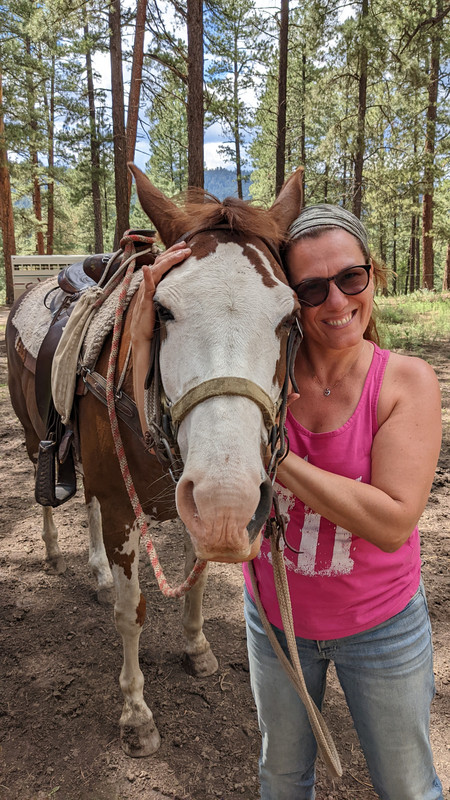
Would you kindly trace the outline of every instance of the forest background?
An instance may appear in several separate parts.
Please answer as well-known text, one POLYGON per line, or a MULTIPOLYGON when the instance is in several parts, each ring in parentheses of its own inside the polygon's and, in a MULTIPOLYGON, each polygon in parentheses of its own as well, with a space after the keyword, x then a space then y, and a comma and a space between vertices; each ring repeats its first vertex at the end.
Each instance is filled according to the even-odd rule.
MULTIPOLYGON (((148 227, 126 174, 126 160, 136 160, 158 187, 171 196, 193 185, 204 186, 220 197, 234 193, 268 206, 272 203, 284 178, 300 165, 304 166, 305 203, 330 202, 344 205, 365 221, 377 256, 392 270, 389 291, 395 295, 423 288, 436 291, 450 288, 450 24, 450 5, 443 0, 357 0, 282 0, 278 7, 247 0, 127 0, 110 0, 9 0, 0 4, 0 216, 2 239, 0 271, 3 292, 12 254, 56 254, 112 251, 126 227, 148 227), (204 170, 204 141, 219 125, 222 132, 221 155, 228 180, 212 182, 225 172, 204 170)), ((6 286, 6 300, 11 300, 11 287, 6 286)))

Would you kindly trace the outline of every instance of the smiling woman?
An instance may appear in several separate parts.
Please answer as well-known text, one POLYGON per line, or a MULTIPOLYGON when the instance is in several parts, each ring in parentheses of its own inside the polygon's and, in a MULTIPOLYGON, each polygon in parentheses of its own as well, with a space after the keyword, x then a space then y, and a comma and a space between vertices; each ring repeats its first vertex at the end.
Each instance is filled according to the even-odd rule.
MULTIPOLYGON (((370 256, 365 228, 353 214, 336 206, 319 205, 305 209, 291 226, 285 259, 287 275, 299 298, 304 338, 296 358, 295 377, 301 393, 294 396, 286 419, 291 451, 279 467, 277 489, 280 510, 287 523, 282 546, 290 590, 298 652, 308 690, 320 709, 323 702, 328 664, 333 660, 353 718, 377 794, 387 800, 442 800, 442 788, 434 769, 428 734, 430 704, 433 694, 432 654, 428 614, 420 573, 420 548, 417 524, 428 497, 440 447, 440 396, 436 375, 425 361, 380 350, 373 312, 375 287, 383 283, 383 272, 370 256)), ((247 591, 245 600, 251 679, 262 735, 260 766, 261 800, 313 800, 316 748, 305 710, 274 654, 258 614, 248 568, 244 565, 247 591)), ((287 647, 277 600, 269 545, 263 540, 260 556, 253 562, 261 603, 281 645, 287 647)))

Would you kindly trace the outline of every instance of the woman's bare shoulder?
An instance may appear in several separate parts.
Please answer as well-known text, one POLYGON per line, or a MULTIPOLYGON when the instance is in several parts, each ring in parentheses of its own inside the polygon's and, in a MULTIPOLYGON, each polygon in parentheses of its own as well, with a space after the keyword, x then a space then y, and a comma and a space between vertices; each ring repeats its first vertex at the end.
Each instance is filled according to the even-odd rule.
POLYGON ((419 385, 423 383, 427 384, 432 383, 438 386, 437 376, 432 366, 426 361, 418 357, 391 352, 389 358, 386 370, 386 379, 395 383, 408 385, 411 382, 419 385))
POLYGON ((440 402, 440 389, 436 374, 432 366, 426 361, 418 357, 391 352, 388 361, 379 400, 379 420, 380 424, 387 419, 395 408, 402 407, 412 402, 422 406, 427 405, 434 406, 440 402))

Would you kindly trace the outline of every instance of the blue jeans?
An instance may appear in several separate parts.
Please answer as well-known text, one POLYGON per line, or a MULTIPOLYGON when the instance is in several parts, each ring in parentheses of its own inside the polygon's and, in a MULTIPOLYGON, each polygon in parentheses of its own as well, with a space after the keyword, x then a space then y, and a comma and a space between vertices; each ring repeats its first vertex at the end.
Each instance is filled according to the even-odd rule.
MULTIPOLYGON (((319 641, 297 638, 297 647, 308 691, 320 709, 324 697, 328 664, 333 661, 365 756, 375 790, 382 800, 443 800, 442 786, 435 772, 429 738, 430 703, 434 695, 431 631, 424 591, 421 586, 404 610, 386 622, 362 633, 336 640, 319 641)), ((256 607, 245 590, 245 612, 252 692, 256 703, 262 740, 260 763, 261 800, 314 800, 316 744, 302 703, 276 656, 262 626, 256 607)), ((274 627, 276 637, 287 654, 284 632, 274 627)))

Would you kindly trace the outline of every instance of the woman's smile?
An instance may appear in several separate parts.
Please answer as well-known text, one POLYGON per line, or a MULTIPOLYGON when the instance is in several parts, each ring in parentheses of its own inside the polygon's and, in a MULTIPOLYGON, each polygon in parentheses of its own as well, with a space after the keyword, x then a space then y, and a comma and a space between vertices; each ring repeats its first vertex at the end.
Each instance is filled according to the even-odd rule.
POLYGON ((345 315, 345 316, 338 319, 332 318, 322 320, 323 323, 333 327, 337 327, 341 328, 346 326, 351 323, 357 311, 355 308, 354 310, 345 315))

